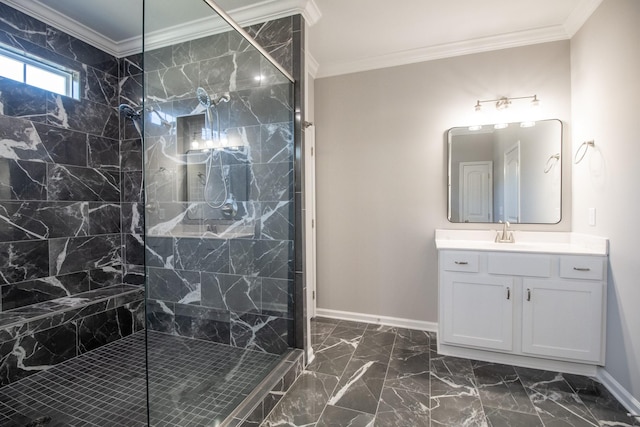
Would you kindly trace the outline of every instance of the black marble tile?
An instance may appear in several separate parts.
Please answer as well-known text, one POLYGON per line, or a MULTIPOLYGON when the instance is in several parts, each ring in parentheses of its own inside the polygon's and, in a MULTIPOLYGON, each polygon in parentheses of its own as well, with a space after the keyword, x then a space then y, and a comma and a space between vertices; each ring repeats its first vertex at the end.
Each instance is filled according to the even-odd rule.
POLYGON ((82 132, 78 132, 44 124, 34 123, 34 126, 49 156, 43 160, 64 164, 79 166, 87 166, 87 134, 82 132))
POLYGON ((147 266, 154 267, 169 267, 173 266, 173 253, 174 239, 170 237, 160 237, 146 236, 145 241, 146 257, 145 261, 147 266))
POLYGON ((310 328, 311 340, 314 350, 317 350, 324 342, 335 328, 337 324, 329 323, 319 322, 314 319, 312 319, 310 328))
MULTIPOLYGON (((386 364, 388 363, 391 356, 394 340, 395 342, 395 334, 390 332, 365 331, 358 347, 353 357, 365 360, 370 360, 386 364)), ((331 336, 336 336, 336 332, 335 329, 331 336)))
POLYGON ((119 141, 110 138, 106 138, 94 135, 88 135, 88 166, 93 168, 110 169, 118 170, 120 166, 120 163, 118 147, 119 141))
POLYGON ((231 100, 230 127, 240 127, 261 124, 291 122, 293 119, 293 111, 292 92, 289 85, 273 85, 268 87, 253 88, 249 90, 238 91, 231 100))
POLYGON ((119 114, 116 108, 84 99, 79 100, 55 94, 51 94, 47 99, 47 123, 67 129, 82 131, 91 134, 117 140, 119 137, 119 114))
POLYGON ((529 414, 488 407, 484 407, 488 425, 490 427, 543 427, 542 422, 538 416, 534 414, 529 414))
POLYGON ((361 427, 373 427, 374 415, 351 410, 329 405, 327 405, 316 425, 316 427, 333 427, 338 426, 361 427))
POLYGON ((76 339, 76 327, 72 322, 63 325, 25 336, 13 341, 9 341, 0 345, 0 353, 4 356, 0 361, 0 385, 5 385, 11 383, 73 357, 77 356, 76 339))
POLYGON ((431 426, 471 426, 486 427, 487 423, 480 399, 476 396, 470 396, 465 394, 453 395, 435 395, 432 390, 431 407, 431 426))
POLYGON ((118 173, 97 169, 74 167, 56 164, 52 165, 48 165, 47 180, 47 188, 50 200, 73 200, 119 202, 120 200, 120 193, 119 188, 120 178, 118 173))
POLYGON ((121 58, 120 59, 120 69, 119 74, 121 81, 125 76, 130 76, 142 74, 143 70, 143 64, 144 54, 140 53, 138 54, 134 54, 121 58))
POLYGON ((144 241, 142 236, 134 234, 124 234, 123 238, 125 247, 125 263, 129 265, 144 265, 145 257, 144 259, 145 251, 144 241))
MULTIPOLYGON (((0 115, 0 139, 4 142, 0 148, 0 157, 11 159, 20 160, 52 161, 51 157, 46 147, 32 122, 28 121, 0 115)), ((2 100, 0 101, 1 106, 2 100)))
POLYGON ((46 39, 47 47, 53 51, 79 62, 88 65, 101 71, 116 76, 118 75, 118 62, 116 58, 103 51, 57 29, 48 26, 46 39))
POLYGON ((312 372, 306 371, 302 373, 282 400, 266 418, 263 424, 266 427, 312 425, 318 421, 327 402, 338 382, 338 377, 312 372))
POLYGON ((294 206, 292 202, 262 202, 260 205, 261 210, 260 217, 260 238, 266 240, 294 240, 293 214, 294 206))
POLYGON ((232 311, 239 313, 251 312, 256 313, 260 312, 262 292, 262 279, 248 276, 240 276, 221 274, 208 273, 202 272, 202 300, 201 305, 218 309, 232 311))
POLYGON ((0 243, 0 283, 4 284, 8 284, 30 280, 30 279, 43 278, 49 276, 48 244, 46 240, 0 243))
POLYGON ((294 285, 292 280, 286 280, 266 278, 262 278, 262 290, 261 303, 262 301, 261 313, 267 315, 271 315, 293 319, 294 314, 294 285))
POLYGON ((202 238, 179 238, 175 240, 174 252, 176 268, 187 270, 225 273, 229 273, 229 245, 227 240, 202 238))
POLYGON ((0 240, 7 241, 30 240, 72 236, 85 236, 89 234, 89 208, 88 203, 84 202, 67 203, 63 202, 0 202, 0 216, 4 217, 4 222, 0 223, 0 240))
POLYGON ((196 62, 219 57, 226 55, 230 53, 229 46, 229 32, 223 33, 205 37, 190 41, 189 52, 189 62, 196 62))
POLYGON ((144 234, 144 207, 143 203, 121 203, 121 209, 122 219, 121 217, 122 230, 134 234, 144 234))
POLYGON ((146 282, 145 267, 141 265, 125 265, 123 271, 123 275, 122 282, 126 284, 137 285, 145 285, 146 282))
POLYGON ((30 41, 44 47, 46 44, 47 29, 45 24, 40 21, 17 10, 5 4, 0 4, 0 30, 4 31, 30 41))
POLYGON ((149 330, 166 333, 175 334, 176 327, 175 320, 174 303, 153 300, 148 298, 146 301, 146 325, 149 330))
POLYGON ((128 309, 123 307, 106 311, 92 316, 88 316, 78 321, 78 353, 84 353, 108 343, 132 334, 134 332, 135 318, 128 309))
POLYGON ((21 118, 28 119, 35 122, 42 122, 46 120, 47 108, 47 98, 50 93, 42 89, 31 86, 8 79, 0 76, 0 105, 2 106, 3 114, 9 118, 21 118))
POLYGON ((122 202, 129 202, 138 203, 144 201, 143 173, 139 171, 122 172, 122 202))
POLYGON ((114 266, 112 267, 106 267, 97 269, 93 269, 89 271, 90 279, 90 288, 93 290, 105 287, 123 283, 123 276, 121 268, 118 266, 114 266))
POLYGON ((120 166, 123 171, 143 171, 142 152, 142 139, 137 138, 135 139, 130 139, 121 141, 120 150, 120 166))
POLYGON ((52 239, 49 242, 49 256, 50 270, 52 275, 58 275, 73 272, 100 268, 120 266, 122 261, 121 250, 121 239, 119 234, 113 234, 109 235, 105 235, 85 237, 52 239))
POLYGON ((256 164, 252 166, 251 186, 250 193, 252 200, 267 201, 289 201, 293 199, 293 167, 291 163, 275 163, 273 164, 256 164))
POLYGON ((328 402, 328 404, 371 414, 375 414, 384 384, 388 364, 366 359, 358 359, 354 356, 347 366, 342 376, 338 385, 328 402))
POLYGON ((290 279, 293 275, 293 268, 291 264, 292 252, 292 242, 288 241, 242 240, 230 240, 231 273, 243 275, 256 275, 261 277, 265 277, 283 279, 290 279))
POLYGON ((495 364, 484 362, 474 361, 472 365, 476 379, 476 383, 482 403, 485 408, 489 407, 509 411, 513 411, 532 414, 536 414, 536 410, 533 406, 525 389, 512 366, 499 364, 495 364))
POLYGON ((283 354, 288 348, 288 337, 292 325, 290 320, 269 316, 265 316, 248 313, 239 314, 231 312, 231 343, 233 346, 276 354, 283 354))
POLYGON ((261 126, 261 145, 260 149, 261 153, 261 163, 278 163, 291 161, 293 157, 293 145, 294 140, 293 127, 293 123, 275 123, 261 126))
POLYGON ((46 179, 46 163, 23 161, 18 161, 2 158, 0 158, 0 190, 0 200, 47 200, 46 179))
POLYGON ((89 233, 93 235, 100 234, 112 234, 119 233, 121 230, 120 216, 121 218, 121 208, 119 203, 108 203, 90 202, 88 210, 89 226, 89 233))
POLYGON ((293 28, 293 17, 290 16, 282 18, 268 21, 263 23, 252 25, 244 29, 255 39, 255 40, 260 45, 265 48, 290 42, 292 38, 293 28))
POLYGON ((118 106, 120 88, 117 73, 114 75, 103 72, 93 67, 83 65, 84 73, 84 83, 83 98, 115 108, 118 106))
POLYGON ((430 372, 429 368, 430 356, 428 347, 421 349, 413 350, 395 347, 391 356, 387 377, 386 385, 391 387, 400 388, 429 395, 430 391, 430 372))
POLYGON ((152 71, 171 67, 174 65, 171 46, 168 46, 156 49, 147 51, 144 52, 144 71, 152 71))
POLYGON ((50 277, 7 285, 2 286, 2 311, 5 311, 63 297, 71 296, 90 290, 90 285, 89 276, 87 272, 81 272, 60 276, 50 277))
POLYGON ((225 344, 229 344, 231 339, 230 318, 228 313, 223 312, 205 307, 180 304, 175 304, 175 326, 177 335, 225 344))
POLYGON ((314 352, 315 357, 313 361, 307 366, 307 370, 340 377, 349 362, 359 343, 360 337, 350 339, 334 338, 330 336, 324 340, 322 345, 314 352))
POLYGON ((158 268, 147 268, 147 282, 148 297, 150 298, 164 301, 177 302, 184 304, 200 304, 201 296, 200 272, 158 268))
POLYGON ((200 63, 192 63, 146 72, 146 97, 151 100, 157 102, 165 102, 195 97, 195 90, 199 85, 199 77, 200 63))

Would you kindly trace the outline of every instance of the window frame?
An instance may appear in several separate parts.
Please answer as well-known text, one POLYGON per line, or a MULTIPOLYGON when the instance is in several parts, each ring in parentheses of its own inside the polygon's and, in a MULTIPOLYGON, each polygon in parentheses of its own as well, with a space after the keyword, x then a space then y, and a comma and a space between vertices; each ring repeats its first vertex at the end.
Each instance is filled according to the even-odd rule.
POLYGON ((55 63, 24 52, 18 52, 0 43, 0 56, 22 63, 22 80, 15 80, 9 77, 0 76, 12 80, 53 93, 79 100, 80 98, 80 73, 76 71, 55 63), (35 68, 64 78, 65 80, 65 93, 54 92, 44 88, 27 83, 27 77, 28 69, 27 65, 35 68))

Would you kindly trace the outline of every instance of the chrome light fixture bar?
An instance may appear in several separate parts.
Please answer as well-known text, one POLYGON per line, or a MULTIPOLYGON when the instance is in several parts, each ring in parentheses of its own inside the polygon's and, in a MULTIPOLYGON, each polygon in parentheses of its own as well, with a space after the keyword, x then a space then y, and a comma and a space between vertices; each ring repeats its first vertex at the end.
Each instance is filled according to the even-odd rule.
POLYGON ((482 109, 482 104, 489 103, 495 103, 495 108, 500 111, 509 108, 513 100, 531 99, 531 107, 535 107, 539 106, 539 101, 536 94, 531 96, 515 97, 501 97, 497 99, 485 100, 478 100, 474 107, 476 112, 480 112, 482 109))

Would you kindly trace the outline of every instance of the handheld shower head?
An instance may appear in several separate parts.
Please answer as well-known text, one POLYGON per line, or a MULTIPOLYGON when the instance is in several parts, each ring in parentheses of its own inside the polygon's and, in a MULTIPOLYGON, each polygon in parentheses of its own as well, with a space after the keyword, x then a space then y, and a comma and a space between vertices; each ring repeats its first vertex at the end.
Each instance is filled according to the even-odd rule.
POLYGON ((212 106, 212 102, 211 98, 205 89, 199 86, 196 90, 196 96, 200 104, 207 108, 208 108, 212 106))

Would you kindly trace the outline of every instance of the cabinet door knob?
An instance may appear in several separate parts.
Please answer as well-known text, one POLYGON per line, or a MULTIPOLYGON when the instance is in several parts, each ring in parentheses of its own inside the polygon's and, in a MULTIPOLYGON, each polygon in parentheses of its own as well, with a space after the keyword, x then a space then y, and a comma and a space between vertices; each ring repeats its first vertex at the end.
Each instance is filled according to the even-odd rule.
POLYGON ((527 289, 527 301, 531 301, 531 289, 527 289))
POLYGON ((469 263, 466 261, 455 261, 455 264, 460 265, 466 265, 469 263))
POLYGON ((584 272, 589 271, 590 271, 590 268, 582 267, 573 267, 573 270, 578 271, 584 272))
POLYGON ((507 287, 507 300, 510 300, 510 289, 511 288, 507 287))

